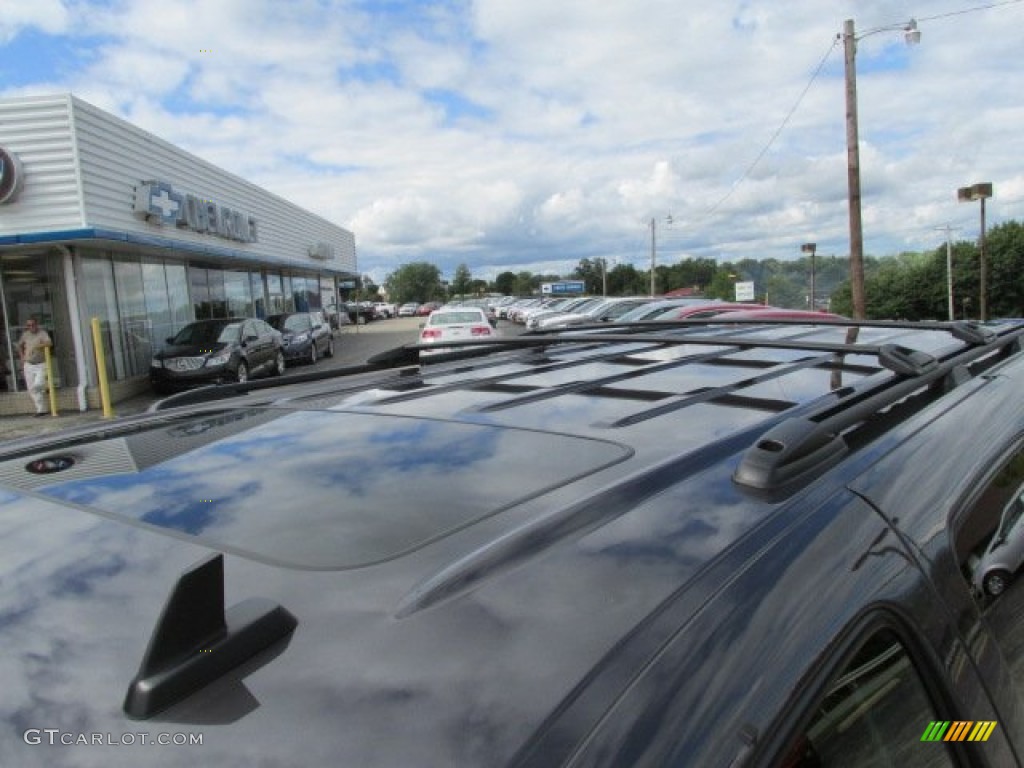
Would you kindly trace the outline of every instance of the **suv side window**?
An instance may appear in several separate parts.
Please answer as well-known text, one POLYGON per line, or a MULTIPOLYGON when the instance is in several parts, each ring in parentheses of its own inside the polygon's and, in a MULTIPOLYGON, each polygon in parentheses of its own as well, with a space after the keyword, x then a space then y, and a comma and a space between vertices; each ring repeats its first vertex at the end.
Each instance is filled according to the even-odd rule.
POLYGON ((799 734, 778 764, 782 768, 940 768, 956 765, 945 742, 922 742, 922 734, 937 717, 925 686, 903 645, 893 631, 881 630, 871 635, 818 698, 811 721, 799 734))
POLYGON ((1024 691, 1024 590, 1024 474, 1024 446, 1018 445, 1007 461, 989 478, 952 522, 952 545, 960 570, 1002 650, 1017 684, 1024 691))

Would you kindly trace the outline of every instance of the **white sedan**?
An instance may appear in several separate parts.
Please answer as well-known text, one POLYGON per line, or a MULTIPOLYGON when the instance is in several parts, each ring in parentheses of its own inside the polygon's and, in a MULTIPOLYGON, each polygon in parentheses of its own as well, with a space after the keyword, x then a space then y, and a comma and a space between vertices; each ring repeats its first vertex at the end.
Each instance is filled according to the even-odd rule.
MULTIPOLYGON (((421 344, 439 345, 454 341, 471 340, 484 340, 498 335, 484 311, 477 307, 460 306, 442 308, 431 312, 421 329, 419 340, 421 344)), ((420 350, 421 358, 434 353, 449 351, 451 349, 439 347, 433 350, 420 350)))

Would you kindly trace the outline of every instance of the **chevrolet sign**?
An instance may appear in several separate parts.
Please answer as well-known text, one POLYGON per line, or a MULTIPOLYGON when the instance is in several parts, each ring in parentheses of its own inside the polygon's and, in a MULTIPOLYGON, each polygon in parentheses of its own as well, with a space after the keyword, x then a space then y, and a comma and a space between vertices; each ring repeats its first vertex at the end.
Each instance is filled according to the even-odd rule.
POLYGON ((177 192, 169 183, 157 181, 144 181, 137 186, 135 192, 135 213, 150 222, 163 224, 240 242, 257 242, 257 219, 253 216, 192 194, 177 192))

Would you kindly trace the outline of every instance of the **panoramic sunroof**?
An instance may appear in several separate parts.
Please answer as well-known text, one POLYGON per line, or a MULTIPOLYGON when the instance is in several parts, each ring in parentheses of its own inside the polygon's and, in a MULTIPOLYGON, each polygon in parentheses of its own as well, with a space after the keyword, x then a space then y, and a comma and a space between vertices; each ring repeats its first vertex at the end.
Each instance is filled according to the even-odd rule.
POLYGON ((36 489, 39 493, 113 516, 193 536, 212 547, 294 567, 329 569, 351 568, 391 559, 538 494, 627 458, 631 449, 613 442, 506 427, 363 413, 249 409, 204 416, 108 440, 120 443, 115 451, 101 444, 79 448, 73 478, 36 489))

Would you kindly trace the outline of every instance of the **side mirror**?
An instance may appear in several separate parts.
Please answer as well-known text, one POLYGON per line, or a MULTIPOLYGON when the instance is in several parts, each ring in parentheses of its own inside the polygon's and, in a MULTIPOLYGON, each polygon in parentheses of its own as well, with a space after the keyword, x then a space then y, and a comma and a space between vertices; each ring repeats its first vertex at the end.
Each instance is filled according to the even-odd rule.
POLYGON ((174 343, 174 337, 166 337, 165 342, 169 345, 173 345, 174 343))

